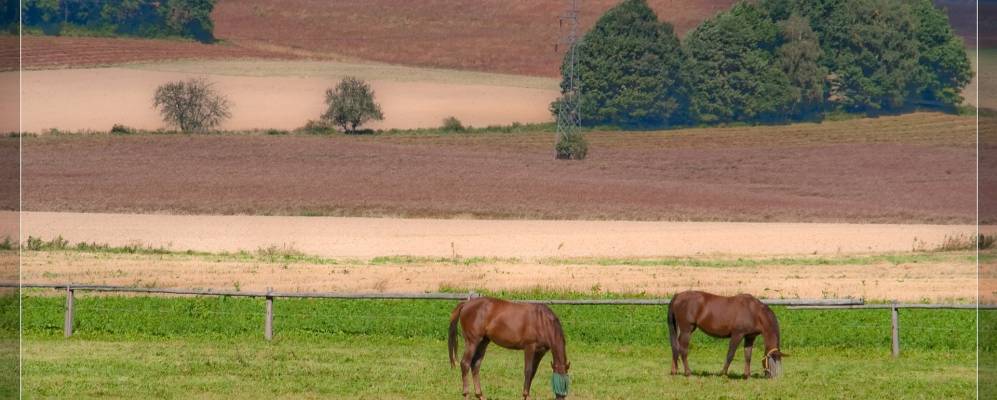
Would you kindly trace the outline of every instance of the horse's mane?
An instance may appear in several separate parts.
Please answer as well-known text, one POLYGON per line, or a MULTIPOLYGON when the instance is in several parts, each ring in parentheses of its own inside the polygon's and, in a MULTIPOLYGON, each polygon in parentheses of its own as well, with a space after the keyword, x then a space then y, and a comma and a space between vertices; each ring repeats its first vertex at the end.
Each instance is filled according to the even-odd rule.
POLYGON ((559 319, 547 305, 543 304, 535 304, 540 314, 541 318, 540 319, 542 323, 550 327, 550 330, 556 337, 547 338, 552 344, 559 340, 563 341, 565 336, 559 319))
POLYGON ((764 310, 766 315, 770 321, 771 325, 774 329, 774 333, 776 337, 781 339, 780 329, 778 320, 775 314, 772 310, 768 305, 763 304, 764 310))

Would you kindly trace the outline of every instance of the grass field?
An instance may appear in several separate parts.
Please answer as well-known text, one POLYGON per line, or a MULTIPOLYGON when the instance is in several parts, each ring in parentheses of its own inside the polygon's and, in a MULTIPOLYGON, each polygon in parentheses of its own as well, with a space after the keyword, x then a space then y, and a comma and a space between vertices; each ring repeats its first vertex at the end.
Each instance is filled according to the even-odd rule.
MULTIPOLYGON (((297 398, 434 399, 459 397, 459 374, 448 366, 444 334, 452 302, 406 301, 342 301, 278 300, 275 304, 275 342, 262 341, 262 300, 78 296, 76 334, 69 340, 61 339, 62 298, 29 296, 24 299, 24 398, 63 397, 72 394, 80 398, 108 397, 211 398, 297 398)), ((689 379, 667 376, 667 350, 663 308, 628 306, 555 306, 566 330, 572 367, 573 399, 625 399, 658 397, 721 398, 973 398, 975 393, 975 312, 907 310, 901 315, 903 354, 897 361, 889 357, 889 313, 883 310, 799 311, 777 308, 783 335, 782 350, 793 355, 785 361, 786 376, 778 381, 717 376, 727 342, 695 334, 690 362, 697 375, 689 379)), ((518 398, 522 361, 520 353, 492 348, 481 371, 486 394, 495 399, 518 398)), ((544 368, 533 386, 538 399, 548 397, 549 371, 544 368)), ((731 372, 740 371, 740 353, 731 372)), ((757 356, 753 371, 761 371, 757 356)))
POLYGON ((99 135, 26 138, 23 143, 24 210, 33 211, 133 212, 196 214, 231 214, 504 218, 833 222, 960 223, 975 221, 975 118, 936 113, 920 113, 902 116, 774 126, 687 129, 656 132, 590 132, 591 154, 585 162, 565 163, 552 159, 552 133, 523 128, 508 133, 436 134, 351 136, 183 135, 99 135))

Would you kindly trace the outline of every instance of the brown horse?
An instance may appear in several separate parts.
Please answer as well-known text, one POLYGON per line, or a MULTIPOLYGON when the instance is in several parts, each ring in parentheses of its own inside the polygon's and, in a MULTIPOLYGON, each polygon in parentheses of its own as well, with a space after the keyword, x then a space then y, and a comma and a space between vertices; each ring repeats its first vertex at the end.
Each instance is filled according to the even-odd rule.
POLYGON ((541 360, 548 350, 553 353, 553 367, 552 386, 557 400, 567 397, 569 363, 566 355, 564 334, 558 318, 547 306, 540 304, 510 302, 486 297, 480 297, 461 302, 451 313, 448 342, 451 365, 455 365, 457 354, 456 336, 459 322, 465 342, 465 351, 460 363, 462 375, 463 393, 465 400, 469 398, 467 374, 472 371, 477 399, 484 399, 479 378, 480 367, 488 344, 493 342, 505 348, 525 351, 525 361, 523 399, 529 399, 531 384, 541 360))
POLYGON ((778 377, 781 373, 781 360, 785 355, 779 350, 780 334, 778 322, 775 315, 769 307, 751 295, 743 294, 730 297, 720 296, 698 291, 687 291, 675 295, 670 302, 668 310, 668 322, 672 356, 671 374, 678 374, 678 360, 681 356, 685 375, 689 376, 691 372, 688 363, 688 357, 691 335, 697 328, 711 336, 719 338, 730 338, 729 350, 721 374, 726 375, 737 348, 743 338, 744 341, 745 378, 750 377, 751 353, 756 337, 760 335, 764 338, 766 352, 763 361, 763 368, 769 377, 778 377))

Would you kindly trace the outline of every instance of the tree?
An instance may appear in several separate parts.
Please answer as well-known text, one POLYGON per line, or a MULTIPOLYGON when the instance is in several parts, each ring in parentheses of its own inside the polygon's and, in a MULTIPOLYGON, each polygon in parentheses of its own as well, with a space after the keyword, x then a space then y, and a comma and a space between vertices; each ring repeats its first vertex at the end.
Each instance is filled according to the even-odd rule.
POLYGON ((381 107, 374 101, 374 93, 368 83, 353 77, 345 77, 335 88, 327 90, 326 97, 327 110, 321 117, 324 121, 341 127, 348 133, 355 133, 358 127, 372 120, 380 121, 384 119, 381 107))
POLYGON ((910 89, 918 72, 918 47, 914 30, 916 25, 908 7, 904 6, 900 0, 844 0, 830 12, 827 31, 821 41, 826 42, 825 52, 829 51, 826 65, 837 78, 836 90, 831 93, 832 100, 846 110, 862 112, 895 111, 906 107, 909 103, 910 89))
POLYGON ((230 102, 223 96, 215 91, 211 83, 201 78, 196 78, 185 81, 176 81, 167 83, 158 87, 154 97, 154 105, 160 112, 165 123, 178 127, 182 132, 201 132, 218 126, 225 120, 231 117, 230 108, 230 102))
POLYGON ((689 34, 686 39, 686 49, 689 59, 687 72, 691 90, 690 112, 696 120, 707 123, 737 121, 784 120, 799 96, 794 90, 789 77, 776 60, 775 51, 781 43, 780 27, 755 5, 748 3, 738 3, 732 9, 706 21, 689 34))
MULTIPOLYGON (((681 78, 681 69, 684 59, 680 44, 670 24, 660 22, 645 0, 624 0, 621 4, 604 14, 578 44, 576 70, 578 75, 581 99, 579 106, 583 125, 614 125, 626 127, 650 127, 666 125, 680 119, 687 105, 685 85, 681 78)), ((567 68, 565 63, 562 67, 562 92, 567 89, 567 68)), ((559 107, 556 103, 551 109, 556 113, 559 107)))
POLYGON ((817 111, 822 107, 824 99, 824 85, 827 74, 826 70, 820 63, 823 53, 816 34, 811 28, 809 22, 804 18, 795 13, 789 15, 787 19, 780 23, 781 32, 783 43, 776 51, 777 62, 788 78, 793 90, 793 102, 790 112, 795 117, 801 117, 817 111))
POLYGON ((916 22, 919 58, 919 72, 916 79, 919 92, 914 94, 923 101, 938 102, 945 106, 955 106, 962 102, 961 90, 972 80, 972 67, 966 53, 965 44, 954 32, 946 14, 935 6, 931 0, 916 0, 911 3, 916 22))

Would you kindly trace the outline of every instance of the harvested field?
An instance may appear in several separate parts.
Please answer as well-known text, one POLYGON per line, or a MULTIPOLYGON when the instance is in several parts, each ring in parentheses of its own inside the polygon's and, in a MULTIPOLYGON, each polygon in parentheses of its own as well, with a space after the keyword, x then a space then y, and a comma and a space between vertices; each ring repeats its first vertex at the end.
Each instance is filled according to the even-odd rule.
MULTIPOLYGON (((27 71, 22 74, 21 131, 40 132, 47 129, 108 131, 114 124, 153 130, 166 127, 151 103, 156 87, 168 81, 196 77, 205 77, 233 102, 232 117, 222 125, 221 129, 296 129, 323 114, 325 90, 332 87, 346 74, 369 78, 386 120, 369 124, 372 129, 402 129, 438 127, 447 116, 456 116, 466 124, 481 126, 500 124, 547 122, 551 120, 549 105, 557 96, 556 84, 536 79, 481 74, 451 73, 400 67, 373 66, 366 73, 363 66, 333 63, 227 62, 192 68, 186 63, 149 66, 163 71, 132 68, 113 68, 27 71), (213 66, 237 74, 231 75, 211 73, 213 66), (273 71, 282 71, 284 76, 272 76, 273 71)), ((17 131, 16 121, 5 121, 0 127, 1 131, 17 131)), ((0 100, 0 107, 15 107, 16 99, 0 100)), ((2 77, 17 73, 0 73, 2 77)))
POLYGON ((928 223, 975 223, 976 210, 976 119, 928 112, 909 115, 816 124, 642 132, 591 132, 591 156, 583 162, 557 162, 551 157, 553 133, 349 136, 169 135, 112 136, 100 135, 26 138, 23 142, 23 208, 32 211, 205 214, 252 214, 555 219, 580 219, 928 223))
MULTIPOLYGON (((189 59, 301 58, 291 53, 244 46, 225 44, 208 45, 190 41, 123 38, 65 37, 24 35, 21 42, 22 64, 24 69, 45 69, 75 67, 87 67, 115 65, 124 63, 189 59)), ((17 47, 9 48, 5 45, 0 53, 0 71, 17 70, 17 47)))
POLYGON ((69 251, 38 252, 28 251, 22 255, 22 281, 34 283, 66 283, 167 288, 195 288, 225 290, 265 291, 267 287, 286 292, 399 293, 417 293, 444 290, 543 291, 593 293, 641 293, 654 296, 668 296, 679 291, 693 289, 728 295, 748 293, 767 298, 863 298, 868 301, 893 299, 912 302, 928 301, 939 303, 972 301, 976 296, 976 269, 972 253, 899 256, 896 262, 877 259, 854 258, 854 264, 824 265, 804 259, 785 265, 783 260, 776 260, 770 265, 759 259, 760 265, 721 267, 690 266, 698 260, 689 260, 689 265, 644 266, 616 265, 610 260, 601 265, 574 264, 570 259, 562 262, 483 261, 471 264, 395 259, 375 263, 356 260, 339 260, 332 265, 303 262, 277 262, 208 256, 107 254, 69 251))
POLYGON ((624 257, 692 256, 721 254, 743 256, 778 255, 829 255, 901 252, 937 249, 953 238, 968 238, 977 230, 974 225, 801 224, 793 223, 644 222, 624 221, 521 221, 311 217, 237 216, 189 216, 136 214, 50 213, 23 212, 21 237, 33 236, 47 241, 61 236, 72 243, 88 242, 122 246, 138 244, 155 248, 220 252, 252 251, 274 245, 325 257, 425 256, 430 257, 494 257, 530 259, 552 257, 624 257))

